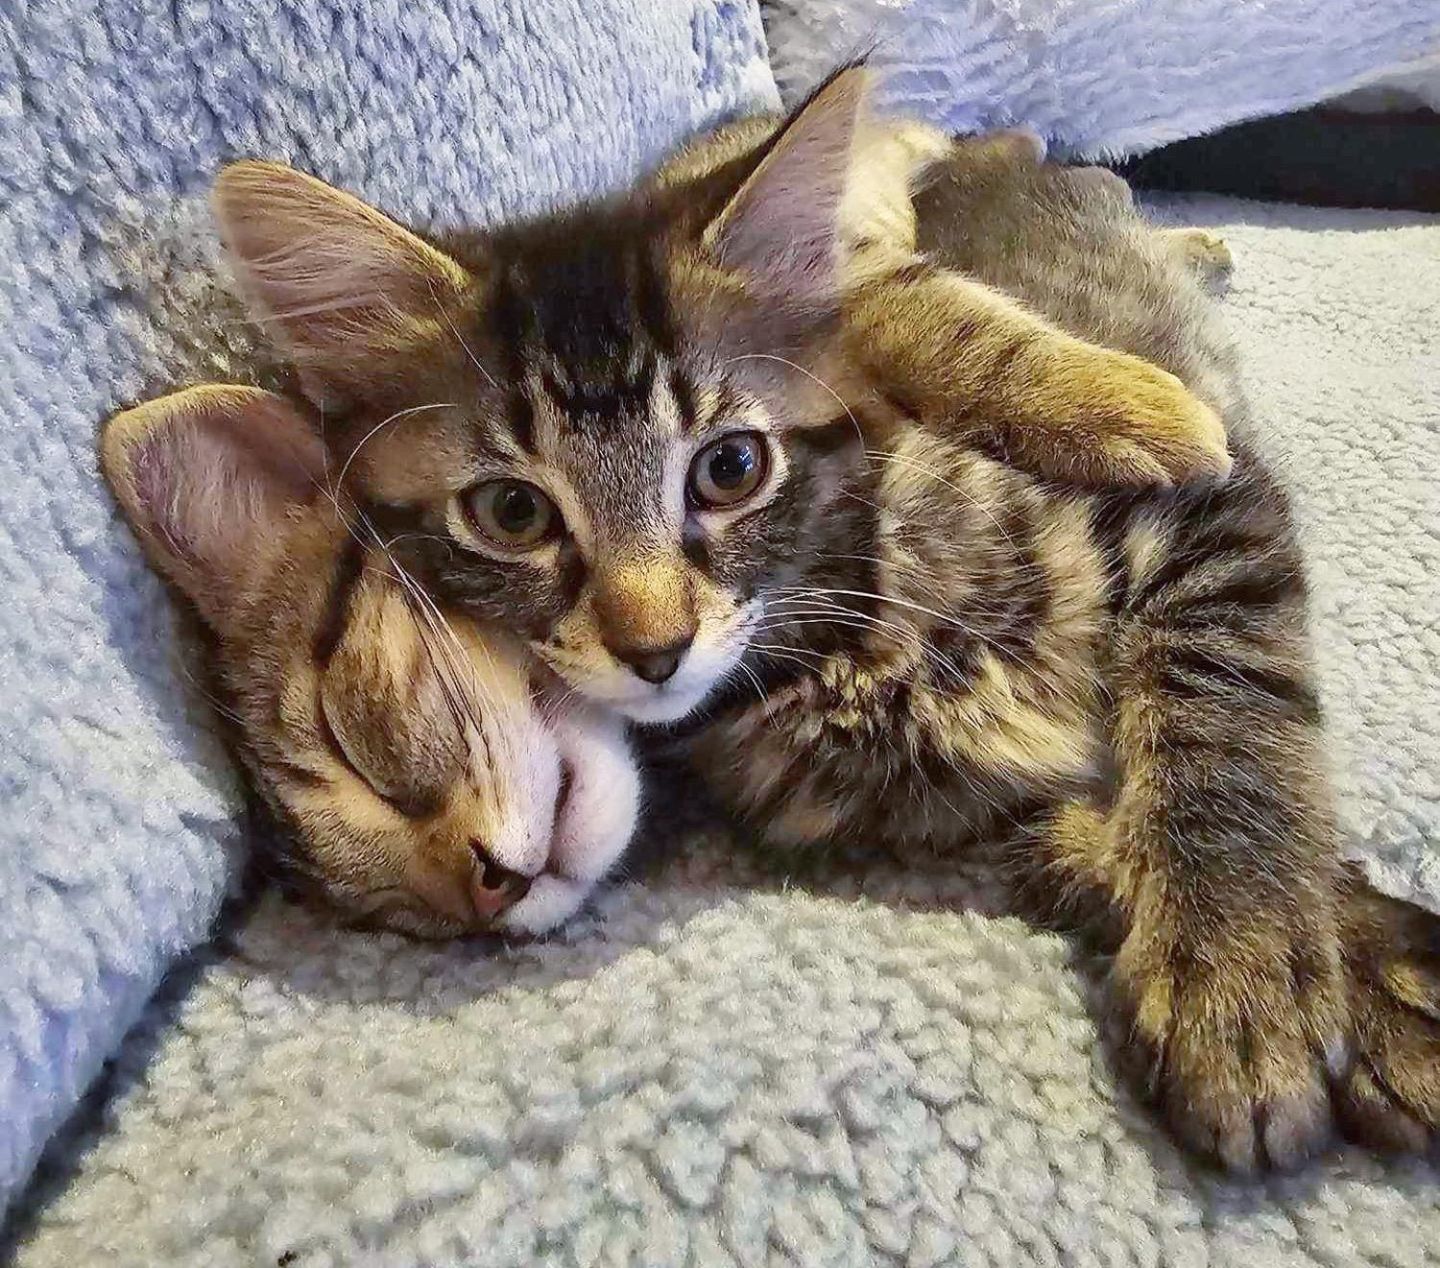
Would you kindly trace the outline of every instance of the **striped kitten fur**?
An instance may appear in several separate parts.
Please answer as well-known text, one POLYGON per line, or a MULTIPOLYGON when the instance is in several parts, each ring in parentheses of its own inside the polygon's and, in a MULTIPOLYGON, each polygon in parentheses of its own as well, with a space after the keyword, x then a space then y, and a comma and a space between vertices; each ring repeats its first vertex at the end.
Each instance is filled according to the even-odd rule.
POLYGON ((1326 1141, 1334 1125, 1378 1147, 1426 1149, 1440 1126, 1440 920, 1374 892, 1341 866, 1305 624, 1305 576, 1286 495, 1255 454, 1229 348, 1203 281, 1227 265, 1223 245, 1201 232, 1153 230, 1134 211, 1127 186, 1107 171, 1043 165, 1029 137, 1003 135, 954 143, 918 197, 915 257, 858 279, 846 301, 850 353, 869 381, 851 405, 885 436, 846 487, 862 510, 832 555, 770 598, 744 661, 750 681, 734 683, 690 741, 696 767, 764 840, 785 846, 886 841, 952 849, 983 838, 1006 840, 1018 890, 1034 915, 1092 933, 1112 956, 1112 985, 1128 1019, 1144 1084, 1184 1142, 1235 1170, 1294 1165, 1326 1141), (1091 493, 1024 475, 974 429, 974 410, 1006 406, 956 393, 952 357, 964 355, 969 296, 952 297, 958 273, 1019 299, 1063 329, 1149 359, 1174 374, 1225 417, 1235 464, 1228 480, 1183 488, 1091 493))
POLYGON ((277 827, 286 876, 362 921, 428 937, 483 930, 536 934, 571 915, 624 849, 637 816, 639 779, 619 723, 577 704, 561 710, 534 697, 531 670, 511 637, 439 611, 394 562, 382 537, 330 490, 325 453, 310 422, 285 399, 250 387, 203 387, 177 393, 116 416, 106 427, 101 448, 105 474, 153 563, 190 600, 204 623, 210 674, 253 789, 277 827))
MULTIPOLYGON (((669 722, 691 714, 736 664, 759 612, 759 592, 800 565, 811 541, 828 535, 837 482, 854 462, 849 426, 836 426, 841 323, 841 278, 882 263, 892 236, 913 233, 906 169, 943 142, 927 132, 854 131, 852 93, 822 97, 756 161, 753 147, 719 163, 735 134, 647 183, 619 201, 573 209, 548 219, 430 244, 349 196, 276 164, 240 163, 223 172, 213 200, 242 287, 294 358, 305 392, 326 411, 327 433, 373 518, 406 538, 407 565, 449 603, 522 633, 533 653, 574 689, 638 722, 669 722), (831 133, 855 137, 866 180, 852 181, 831 133)), ((974 430, 1044 475, 1146 485, 1229 467, 1217 414, 1153 364, 1070 337, 994 293, 971 287, 967 317, 989 357, 1015 355, 1002 395, 994 373, 973 373, 953 385, 956 396, 994 397, 1004 406, 976 414, 974 430)))
POLYGON ((1335 1124, 1376 1145, 1421 1148, 1440 1126, 1440 943, 1434 918, 1372 893, 1340 867, 1305 637, 1304 577, 1285 495, 1253 453, 1228 351, 1196 274, 1220 249, 1203 236, 1163 234, 1144 226, 1113 176, 1044 166, 1026 140, 958 142, 865 115, 863 72, 841 71, 787 121, 745 123, 697 146, 625 199, 447 243, 424 241, 347 196, 281 167, 244 163, 222 177, 215 205, 243 287, 294 356, 305 391, 338 420, 332 439, 354 495, 438 602, 508 628, 572 690, 638 721, 685 721, 696 764, 733 809, 776 846, 897 841, 948 849, 1004 837, 1019 891, 1040 916, 1093 931, 1113 955, 1113 983, 1151 1092, 1183 1140, 1234 1169, 1295 1164, 1323 1143, 1335 1124), (1234 469, 1216 427, 1230 428, 1234 469))

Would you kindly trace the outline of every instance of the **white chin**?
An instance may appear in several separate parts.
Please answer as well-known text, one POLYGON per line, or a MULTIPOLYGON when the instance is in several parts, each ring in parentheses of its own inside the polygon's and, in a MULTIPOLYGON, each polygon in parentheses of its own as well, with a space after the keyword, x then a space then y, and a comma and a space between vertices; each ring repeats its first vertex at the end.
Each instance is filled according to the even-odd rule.
POLYGON ((570 684, 590 699, 635 723, 656 725, 677 722, 696 712, 731 670, 744 648, 744 642, 738 639, 732 647, 719 651, 709 650, 688 660, 675 677, 660 686, 650 686, 628 675, 619 681, 611 680, 604 683, 570 684))
POLYGON ((642 724, 662 724, 681 720, 699 708, 709 693, 708 687, 702 690, 666 689, 656 690, 647 696, 621 699, 609 702, 612 708, 631 721, 642 724))

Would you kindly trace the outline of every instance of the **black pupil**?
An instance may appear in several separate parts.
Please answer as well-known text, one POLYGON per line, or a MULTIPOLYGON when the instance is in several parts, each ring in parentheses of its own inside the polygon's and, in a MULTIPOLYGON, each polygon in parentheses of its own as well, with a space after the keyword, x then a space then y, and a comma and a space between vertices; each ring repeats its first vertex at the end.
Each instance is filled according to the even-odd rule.
POLYGON ((513 484, 502 487, 494 501, 494 512, 497 525, 506 533, 521 534, 531 529, 539 513, 539 505, 533 493, 523 485, 513 484))
POLYGON ((727 442, 718 446, 709 463, 709 476, 716 488, 726 491, 733 491, 744 486, 757 465, 757 456, 753 445, 743 442, 727 442))

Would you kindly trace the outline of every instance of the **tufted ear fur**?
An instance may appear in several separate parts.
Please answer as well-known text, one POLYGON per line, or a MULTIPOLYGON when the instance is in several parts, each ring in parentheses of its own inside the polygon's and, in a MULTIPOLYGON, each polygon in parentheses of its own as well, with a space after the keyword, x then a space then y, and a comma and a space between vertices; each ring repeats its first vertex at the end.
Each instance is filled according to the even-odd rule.
POLYGON ((242 290, 263 318, 275 324, 295 360, 306 392, 319 404, 344 406, 347 396, 440 329, 472 285, 470 274, 451 258, 357 198, 279 163, 244 161, 230 165, 220 174, 212 195, 212 207, 242 290))
POLYGON ((122 510, 157 569, 187 594, 207 622, 218 627, 270 542, 287 528, 295 508, 309 504, 323 486, 326 456, 320 438, 296 406, 280 396, 253 388, 209 385, 175 393, 118 414, 106 424, 101 443, 101 465, 122 510))
POLYGON ((872 118, 868 106, 872 77, 862 65, 840 68, 819 86, 777 131, 756 168, 706 231, 705 241, 718 265, 745 277, 756 293, 808 306, 831 302, 862 256, 868 261, 877 253, 909 252, 914 246, 913 184, 921 173, 950 149, 945 136, 920 124, 872 118))

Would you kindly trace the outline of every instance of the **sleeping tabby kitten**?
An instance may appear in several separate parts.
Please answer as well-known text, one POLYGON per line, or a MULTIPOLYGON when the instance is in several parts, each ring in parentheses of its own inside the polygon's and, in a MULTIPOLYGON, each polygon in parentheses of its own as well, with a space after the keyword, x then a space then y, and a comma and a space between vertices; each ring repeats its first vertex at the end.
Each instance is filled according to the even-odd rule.
POLYGON ((438 246, 287 168, 243 164, 222 178, 216 206, 243 285, 288 342, 309 395, 337 414, 336 449, 368 514, 395 535, 407 569, 446 604, 509 627, 573 689, 643 722, 699 717, 695 759, 731 805, 778 845, 903 838, 949 849, 1022 826, 1014 863, 1021 888, 1049 916, 1102 932, 1154 1093, 1185 1141, 1236 1169, 1295 1163, 1322 1143, 1334 1119, 1373 1143, 1420 1148, 1440 1126, 1440 940, 1435 919, 1374 894, 1340 868, 1304 630, 1304 581, 1286 498, 1252 451, 1227 349, 1185 258, 1207 245, 1146 230, 1113 177, 1044 167, 1017 141, 960 144, 865 116, 863 74, 841 71, 783 125, 745 124, 679 160, 629 199, 438 246), (1225 472, 1213 425, 1220 415, 1236 437, 1231 479, 1178 490, 1152 487, 1174 476, 1225 472), (1052 482, 1055 476, 1150 487, 1103 495, 1052 482), (910 177, 927 165, 940 176, 916 202, 910 177))
POLYGON ((511 638, 442 613, 412 584, 355 510, 329 496, 325 451, 309 422, 284 398, 248 387, 203 387, 178 393, 116 416, 105 428, 102 455, 106 475, 152 561, 193 603, 208 631, 211 668, 252 786, 280 827, 287 874, 352 915, 418 935, 443 936, 483 929, 536 934, 572 914, 622 852, 637 816, 638 778, 619 724, 578 705, 559 710, 533 700, 529 669, 511 638))

